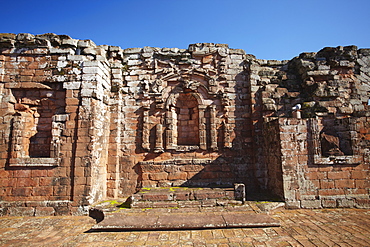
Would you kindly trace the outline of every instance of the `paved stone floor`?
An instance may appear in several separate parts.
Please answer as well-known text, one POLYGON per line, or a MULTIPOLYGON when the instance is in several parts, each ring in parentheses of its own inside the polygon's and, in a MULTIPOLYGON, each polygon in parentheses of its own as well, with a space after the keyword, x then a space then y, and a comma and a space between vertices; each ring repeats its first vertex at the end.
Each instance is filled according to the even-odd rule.
POLYGON ((51 217, 0 217, 0 246, 124 246, 370 246, 370 209, 322 209, 320 210, 282 210, 270 213, 271 216, 281 222, 281 227, 261 228, 245 228, 202 230, 156 231, 100 232, 88 232, 96 222, 88 217, 57 216, 51 217))

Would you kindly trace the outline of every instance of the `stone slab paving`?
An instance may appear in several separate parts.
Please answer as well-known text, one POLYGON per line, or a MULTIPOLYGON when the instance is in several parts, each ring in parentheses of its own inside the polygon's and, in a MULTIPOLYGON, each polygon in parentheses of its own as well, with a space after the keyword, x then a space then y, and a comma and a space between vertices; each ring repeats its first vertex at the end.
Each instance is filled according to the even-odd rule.
POLYGON ((236 228, 200 230, 154 231, 95 232, 89 231, 95 222, 92 218, 71 216, 25 217, 0 217, 0 246, 132 246, 370 246, 370 209, 331 209, 309 210, 299 209, 301 210, 282 210, 270 212, 270 216, 280 221, 281 227, 257 228, 236 228))
POLYGON ((93 230, 183 230, 200 229, 223 228, 248 227, 275 227, 280 226, 280 222, 265 214, 252 213, 232 212, 223 212, 219 213, 201 212, 195 213, 163 213, 158 215, 136 214, 115 213, 106 216, 105 219, 92 227, 93 230))

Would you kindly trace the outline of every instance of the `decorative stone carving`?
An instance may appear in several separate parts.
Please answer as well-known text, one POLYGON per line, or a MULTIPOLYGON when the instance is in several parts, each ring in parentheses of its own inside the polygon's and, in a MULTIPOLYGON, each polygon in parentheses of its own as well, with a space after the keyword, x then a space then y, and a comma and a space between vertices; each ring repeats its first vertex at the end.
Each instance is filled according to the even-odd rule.
POLYGON ((198 82, 187 80, 186 79, 183 83, 183 88, 185 89, 189 89, 195 91, 196 91, 199 86, 200 86, 200 83, 198 82))
POLYGON ((207 145, 206 130, 206 121, 205 114, 206 106, 202 105, 203 106, 199 106, 199 142, 200 149, 205 150, 207 149, 207 145))
POLYGON ((216 107, 215 105, 211 105, 210 108, 210 130, 211 144, 211 148, 213 151, 217 151, 218 150, 217 143, 217 134, 216 117, 216 107))
POLYGON ((143 114, 143 124, 142 141, 142 148, 145 150, 149 151, 150 149, 150 131, 149 114, 149 109, 145 108, 144 107, 143 114))
POLYGON ((320 134, 321 144, 322 156, 343 156, 344 154, 340 149, 340 147, 339 138, 336 136, 323 132, 320 134))
POLYGON ((163 84, 162 80, 158 79, 157 79, 153 81, 151 85, 151 93, 157 94, 161 94, 163 90, 163 84))
POLYGON ((231 131, 228 123, 226 122, 224 122, 224 147, 226 148, 230 148, 232 147, 231 136, 231 131))
POLYGON ((154 152, 156 153, 160 153, 164 152, 163 145, 163 127, 160 123, 156 125, 156 139, 154 152))

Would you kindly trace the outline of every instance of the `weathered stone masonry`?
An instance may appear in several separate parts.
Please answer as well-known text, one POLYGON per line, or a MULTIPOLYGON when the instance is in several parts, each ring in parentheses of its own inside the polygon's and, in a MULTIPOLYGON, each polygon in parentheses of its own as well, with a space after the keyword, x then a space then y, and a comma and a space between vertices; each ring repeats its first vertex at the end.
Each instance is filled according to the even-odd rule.
POLYGON ((65 35, 0 34, 0 215, 45 215, 84 214, 91 204, 107 198, 127 197, 144 187, 233 187, 233 183, 245 183, 248 194, 270 191, 293 208, 348 207, 369 207, 370 100, 370 50, 353 46, 321 49, 318 53, 304 53, 289 61, 259 60, 239 49, 230 49, 226 44, 194 43, 187 49, 149 47, 124 49, 114 46, 96 46, 91 40, 77 40, 65 35))

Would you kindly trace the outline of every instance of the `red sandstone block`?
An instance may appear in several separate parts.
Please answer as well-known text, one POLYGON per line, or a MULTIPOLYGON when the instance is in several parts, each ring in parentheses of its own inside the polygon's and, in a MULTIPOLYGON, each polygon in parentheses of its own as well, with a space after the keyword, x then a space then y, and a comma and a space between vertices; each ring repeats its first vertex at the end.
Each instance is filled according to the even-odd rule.
POLYGON ((169 173, 168 176, 168 180, 186 180, 187 178, 187 173, 185 172, 177 172, 173 173, 169 173))
POLYGON ((12 189, 14 188, 10 187, 6 187, 8 188, 0 188, 0 195, 2 199, 2 200, 6 201, 11 200, 9 201, 14 200, 13 198, 12 189), (11 198, 8 198, 9 197, 11 198))
POLYGON ((337 172, 328 172, 328 179, 345 179, 350 177, 350 172, 348 171, 339 171, 337 172))
POLYGON ((74 105, 67 105, 65 109, 65 112, 68 113, 77 112, 78 108, 78 106, 74 105))
POLYGON ((181 208, 189 208, 200 207, 201 205, 201 201, 178 201, 178 206, 181 208))
POLYGON ((152 180, 158 181, 161 180, 167 180, 168 174, 167 172, 156 172, 158 173, 153 173, 149 174, 149 178, 152 180))
POLYGON ((193 196, 194 194, 194 199, 197 200, 204 200, 208 198, 208 194, 205 192, 201 190, 197 190, 199 191, 194 191, 193 196))
MULTIPOLYGON (((81 185, 74 185, 74 194, 79 197, 85 195, 85 191, 89 188, 89 186, 81 185)), ((55 188, 54 190, 54 195, 55 193, 55 188)), ((58 189, 57 187, 56 189, 58 189)))
POLYGON ((327 165, 329 166, 318 166, 317 168, 318 170, 316 171, 321 172, 328 172, 328 173, 333 171, 333 166, 331 165, 327 165))
POLYGON ((327 177, 327 173, 325 172, 309 172, 305 174, 306 179, 314 180, 315 179, 326 179, 327 177))
POLYGON ((74 172, 74 177, 83 177, 85 176, 85 172, 83 171, 85 171, 85 167, 75 167, 74 172))
POLYGON ((31 195, 32 188, 28 187, 16 187, 12 189, 12 192, 13 196, 18 197, 27 197, 31 195))
POLYGON ((55 213, 55 211, 53 207, 36 207, 35 210, 35 216, 53 216, 55 213))
POLYGON ((33 80, 33 76, 25 75, 21 75, 19 80, 21 81, 19 82, 32 82, 33 80))
POLYGON ((149 188, 156 187, 157 183, 156 181, 147 180, 143 180, 145 181, 142 181, 142 187, 147 188, 149 188))
POLYGON ((150 173, 146 172, 144 173, 142 173, 142 180, 150 180, 149 177, 150 173))
POLYGON ((41 187, 37 187, 33 188, 33 192, 32 195, 35 196, 51 196, 53 194, 53 190, 52 186, 45 186, 41 187))
POLYGON ((35 74, 35 70, 29 69, 24 69, 20 71, 20 75, 25 76, 33 76, 35 74))
POLYGON ((308 156, 306 155, 298 155, 298 160, 299 164, 307 164, 308 160, 308 156))
POLYGON ((145 165, 141 165, 142 170, 143 172, 154 173, 159 173, 164 171, 164 166, 162 165, 157 165, 147 164, 143 164, 145 165))
POLYGON ((152 208, 153 206, 153 202, 149 201, 134 201, 131 206, 135 208, 152 208))
POLYGON ((31 177, 31 170, 27 170, 29 169, 25 170, 15 170, 14 173, 14 177, 20 178, 25 177, 31 177))
POLYGON ((48 170, 48 177, 69 177, 70 173, 69 175, 69 168, 70 170, 69 166, 67 171, 67 167, 59 166, 61 167, 54 168, 56 169, 48 170))
POLYGON ((2 170, 0 170, 0 178, 5 178, 12 177, 8 175, 10 175, 10 171, 2 170))
POLYGON ((27 69, 31 69, 35 70, 41 68, 39 67, 43 65, 38 62, 32 62, 30 63, 26 66, 27 69))
POLYGON ((368 194, 367 188, 356 188, 352 189, 349 189, 350 191, 351 196, 352 194, 355 195, 363 195, 368 194))
POLYGON ((205 166, 203 165, 196 165, 190 164, 186 164, 180 167, 181 171, 192 172, 198 172, 203 170, 205 166))
POLYGON ((185 201, 190 199, 190 196, 191 192, 189 191, 176 191, 174 194, 174 200, 179 201, 185 201))
POLYGON ((152 205, 153 208, 163 208, 178 207, 178 203, 173 201, 167 201, 163 202, 159 201, 154 201, 152 205))
POLYGON ((334 182, 333 180, 329 180, 323 179, 324 180, 320 180, 320 188, 323 189, 333 189, 334 187, 334 182))
POLYGON ((316 188, 320 188, 320 180, 310 180, 310 183, 316 187, 316 188))
POLYGON ((71 106, 78 106, 80 104, 79 99, 75 98, 66 98, 65 100, 65 104, 71 106))
POLYGON ((354 181, 356 180, 350 179, 341 179, 339 180, 334 180, 335 186, 335 188, 341 189, 342 188, 355 188, 355 183, 354 181))
POLYGON ((148 201, 172 201, 174 199, 173 194, 163 192, 165 193, 149 193, 145 194, 145 192, 142 196, 142 199, 148 201))
POLYGON ((369 171, 362 171, 358 170, 355 170, 351 171, 351 178, 356 179, 369 179, 369 171))
POLYGON ((370 199, 360 198, 356 198, 355 201, 358 206, 358 207, 363 208, 361 207, 368 208, 370 205, 370 199))
POLYGON ((342 166, 344 167, 334 168, 333 167, 333 171, 350 171, 354 170, 353 167, 349 166, 342 166))
POLYGON ((10 187, 9 184, 9 179, 1 179, 0 177, 0 186, 1 188, 10 187))
POLYGON ((324 199, 326 200, 321 200, 322 206, 325 208, 333 208, 337 207, 337 203, 335 199, 324 199))
POLYGON ((38 185, 39 183, 38 178, 18 178, 17 181, 17 186, 20 187, 34 187, 38 185))
POLYGON ((31 176, 34 177, 46 177, 47 175, 47 170, 32 170, 31 172, 31 176))
POLYGON ((201 206, 204 207, 212 207, 217 205, 217 203, 216 199, 209 199, 207 200, 202 200, 201 202, 201 206))
POLYGON ((363 171, 364 170, 368 170, 369 168, 368 164, 362 163, 358 165, 354 167, 353 166, 353 170, 358 170, 363 171))
POLYGON ((319 189, 318 192, 320 196, 328 196, 341 195, 345 195, 345 193, 343 189, 319 189))
POLYGON ((8 209, 9 215, 10 216, 34 216, 35 210, 33 207, 11 207, 8 209))
POLYGON ((68 186, 54 186, 53 189, 53 194, 51 195, 56 196, 66 196, 70 195, 70 187, 68 186))
POLYGON ((363 188, 367 189, 370 188, 370 180, 366 179, 367 180, 363 179, 361 180, 360 178, 359 180, 355 180, 355 187, 358 188, 363 188))
POLYGON ((51 186, 52 184, 53 178, 49 177, 40 177, 39 180, 39 185, 42 186, 49 186, 47 185, 51 186))
POLYGON ((284 150, 295 150, 296 148, 296 147, 295 143, 288 141, 284 141, 282 142, 281 143, 281 148, 284 150))

